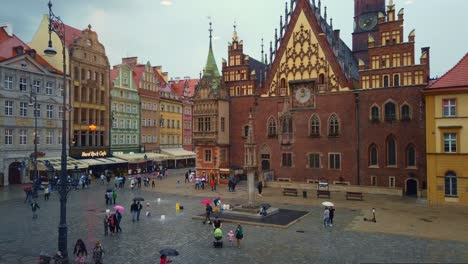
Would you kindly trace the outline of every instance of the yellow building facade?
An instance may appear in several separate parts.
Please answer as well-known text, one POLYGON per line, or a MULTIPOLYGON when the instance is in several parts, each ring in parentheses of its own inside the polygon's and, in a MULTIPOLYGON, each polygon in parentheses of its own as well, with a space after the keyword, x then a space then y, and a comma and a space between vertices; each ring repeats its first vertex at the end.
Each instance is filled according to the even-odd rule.
POLYGON ((456 203, 468 205, 468 53, 456 66, 438 80, 431 84, 424 90, 426 106, 426 132, 427 154, 427 180, 428 198, 430 203, 456 203))
POLYGON ((173 91, 170 85, 164 85, 159 87, 160 99, 160 140, 159 140, 161 149, 177 148, 181 148, 183 143, 183 127, 182 123, 183 117, 183 104, 181 100, 175 91, 173 91))

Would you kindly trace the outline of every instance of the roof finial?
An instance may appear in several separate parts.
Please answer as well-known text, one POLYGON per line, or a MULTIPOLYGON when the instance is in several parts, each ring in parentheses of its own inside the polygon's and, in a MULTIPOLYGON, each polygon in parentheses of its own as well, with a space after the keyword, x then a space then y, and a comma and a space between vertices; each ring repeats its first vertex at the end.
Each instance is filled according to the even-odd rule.
POLYGON ((92 28, 91 24, 88 24, 88 30, 92 31, 91 30, 92 28))
POLYGON ((212 46, 212 32, 213 32, 211 19, 210 18, 209 27, 209 33, 210 45, 210 49, 212 46))
POLYGON ((264 40, 262 37, 261 42, 261 58, 263 64, 264 62, 264 40))
POLYGON ((318 11, 320 15, 321 12, 321 0, 319 0, 318 3, 318 11))
POLYGON ((233 37, 233 41, 238 41, 238 36, 237 32, 236 28, 237 30, 237 25, 236 21, 234 21, 233 28, 234 28, 233 37))
POLYGON ((282 38, 283 34, 283 23, 282 16, 280 16, 280 38, 282 38))
POLYGON ((285 24, 287 24, 288 18, 288 6, 286 1, 285 3, 285 24))
POLYGON ((278 32, 276 28, 275 29, 275 51, 277 51, 278 47, 278 32))
POLYGON ((327 6, 325 6, 324 9, 324 19, 326 23, 327 17, 327 6))
POLYGON ((330 18, 330 26, 333 30, 333 18, 330 18))

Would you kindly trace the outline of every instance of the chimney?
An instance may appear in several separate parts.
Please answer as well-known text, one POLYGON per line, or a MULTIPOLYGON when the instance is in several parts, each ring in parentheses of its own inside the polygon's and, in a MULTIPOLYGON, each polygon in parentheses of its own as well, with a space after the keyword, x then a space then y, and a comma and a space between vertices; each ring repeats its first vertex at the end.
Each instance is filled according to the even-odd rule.
POLYGON ((36 50, 35 49, 31 49, 28 53, 33 59, 36 59, 36 50))
POLYGON ((3 28, 5 31, 10 37, 13 36, 13 28, 12 24, 8 23, 2 23, 4 24, 0 24, 0 28, 3 28))
POLYGON ((122 64, 126 64, 132 67, 133 68, 137 63, 138 58, 136 57, 128 57, 126 58, 122 58, 122 64))

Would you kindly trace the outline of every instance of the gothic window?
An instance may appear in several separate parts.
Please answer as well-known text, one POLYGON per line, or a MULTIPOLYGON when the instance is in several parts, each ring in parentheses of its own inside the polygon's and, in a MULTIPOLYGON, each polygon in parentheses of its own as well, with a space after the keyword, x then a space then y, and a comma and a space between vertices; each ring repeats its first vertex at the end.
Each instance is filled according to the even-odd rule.
POLYGON ((412 145, 410 145, 407 149, 406 153, 407 159, 406 157, 407 163, 407 167, 415 167, 416 165, 416 156, 415 147, 412 145))
POLYGON ((386 143, 387 149, 387 166, 395 166, 397 165, 396 158, 397 158, 396 153, 396 141, 393 137, 389 137, 387 140, 387 145, 386 143))
POLYGON ((319 74, 319 84, 324 84, 325 82, 325 76, 322 72, 322 74, 319 74))
POLYGON ((203 132, 204 130, 204 123, 203 118, 198 118, 198 130, 199 132, 203 132))
POLYGON ((211 131, 211 118, 207 117, 205 117, 204 129, 206 129, 203 131, 211 131))
POLYGON ((329 120, 329 136, 333 137, 334 136, 338 136, 340 133, 340 128, 339 121, 336 115, 334 114, 332 114, 329 120))
POLYGON ((400 76, 399 74, 395 74, 393 78, 393 86, 395 87, 399 87, 400 85, 400 76))
POLYGON ((390 102, 389 102, 385 104, 385 120, 387 121, 391 121, 396 120, 396 107, 394 103, 390 102))
POLYGON ((320 136, 320 120, 318 116, 317 115, 313 115, 311 118, 310 125, 310 135, 313 136, 320 136))
POLYGON ((409 120, 411 119, 410 110, 410 109, 409 105, 406 104, 401 107, 401 119, 404 120, 409 120))
POLYGON ((243 137, 248 137, 249 131, 249 126, 247 125, 245 125, 243 129, 243 137))
POLYGON ((275 136, 276 134, 277 129, 276 124, 276 122, 274 118, 273 117, 271 118, 270 119, 268 123, 268 136, 275 136))
POLYGON ((280 88, 286 88, 286 79, 284 78, 282 78, 280 82, 280 88))
POLYGON ((293 127, 292 118, 288 116, 286 116, 281 119, 281 128, 282 134, 292 134, 293 132, 293 127))
POLYGON ((379 108, 378 106, 373 106, 371 109, 371 121, 379 121, 380 117, 379 108))
POLYGON ((282 167, 292 167, 292 153, 283 153, 282 156, 282 167))
POLYGON ((377 146, 374 144, 372 144, 369 149, 369 166, 378 166, 378 155, 377 146))
POLYGON ((389 87, 389 76, 387 75, 386 74, 383 78, 384 87, 386 88, 389 87))

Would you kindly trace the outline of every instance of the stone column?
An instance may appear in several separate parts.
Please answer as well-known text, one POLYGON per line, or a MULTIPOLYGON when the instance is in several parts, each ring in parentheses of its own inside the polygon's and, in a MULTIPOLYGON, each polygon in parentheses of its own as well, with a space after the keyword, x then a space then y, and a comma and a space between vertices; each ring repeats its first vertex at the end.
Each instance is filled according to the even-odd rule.
POLYGON ((247 181, 248 199, 248 203, 249 205, 253 205, 255 201, 255 188, 254 184, 255 174, 254 170, 249 170, 247 174, 247 181))

